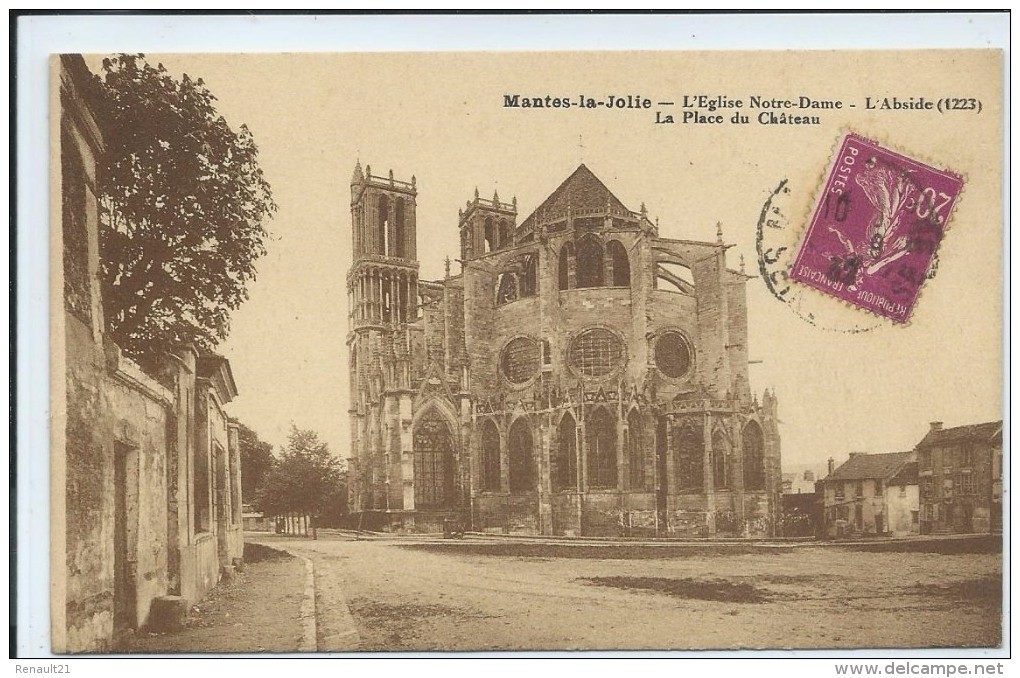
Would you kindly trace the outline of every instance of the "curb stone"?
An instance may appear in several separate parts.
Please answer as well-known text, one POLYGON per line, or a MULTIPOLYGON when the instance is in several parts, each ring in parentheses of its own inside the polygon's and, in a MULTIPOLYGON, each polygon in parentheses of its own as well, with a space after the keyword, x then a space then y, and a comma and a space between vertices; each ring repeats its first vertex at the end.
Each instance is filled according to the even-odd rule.
POLYGON ((318 637, 320 612, 316 578, 327 576, 325 573, 316 571, 313 560, 291 548, 274 543, 270 548, 285 552, 304 561, 306 576, 302 602, 299 615, 302 625, 302 635, 297 652, 333 652, 356 651, 360 649, 360 635, 346 599, 342 595, 338 605, 331 606, 329 613, 340 628, 337 632, 326 635, 319 641, 318 637))
POLYGON ((304 592, 300 612, 300 618, 302 625, 302 636, 297 651, 302 652, 314 652, 318 651, 317 642, 317 623, 315 601, 315 574, 314 565, 311 559, 301 555, 291 553, 304 561, 306 575, 304 592))
POLYGON ((351 652, 360 650, 360 634, 346 598, 340 578, 328 568, 320 568, 316 573, 316 602, 322 635, 319 641, 319 652, 351 652), (330 590, 329 601, 325 600, 323 590, 330 590))

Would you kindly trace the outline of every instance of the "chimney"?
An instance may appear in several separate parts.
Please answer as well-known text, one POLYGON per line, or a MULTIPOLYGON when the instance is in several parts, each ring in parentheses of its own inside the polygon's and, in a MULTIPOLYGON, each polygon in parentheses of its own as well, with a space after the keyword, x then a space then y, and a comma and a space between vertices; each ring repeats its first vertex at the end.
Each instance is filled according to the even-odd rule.
POLYGON ((810 481, 812 482, 816 479, 812 470, 806 470, 804 473, 803 479, 806 481, 810 481))
POLYGON ((828 475, 832 475, 834 471, 835 467, 835 462, 834 458, 830 457, 828 460, 828 475))
POLYGON ((943 422, 939 421, 930 422, 930 432, 936 432, 941 431, 943 427, 943 422))

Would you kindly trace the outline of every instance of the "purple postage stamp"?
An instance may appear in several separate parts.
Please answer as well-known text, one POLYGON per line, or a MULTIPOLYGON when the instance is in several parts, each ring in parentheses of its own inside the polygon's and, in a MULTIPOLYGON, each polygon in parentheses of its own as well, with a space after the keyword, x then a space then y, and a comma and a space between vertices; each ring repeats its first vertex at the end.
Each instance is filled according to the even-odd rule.
POLYGON ((844 301, 901 323, 908 321, 963 185, 962 177, 944 170, 939 170, 885 148, 874 142, 853 134, 847 134, 839 148, 826 180, 824 189, 790 271, 792 278, 844 301))

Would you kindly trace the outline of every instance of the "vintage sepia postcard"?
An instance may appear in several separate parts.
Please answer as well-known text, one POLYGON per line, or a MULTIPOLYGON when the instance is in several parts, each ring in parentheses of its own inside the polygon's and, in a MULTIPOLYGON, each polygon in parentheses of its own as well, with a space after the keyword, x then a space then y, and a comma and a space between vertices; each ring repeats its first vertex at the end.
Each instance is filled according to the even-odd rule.
POLYGON ((60 54, 51 58, 52 268, 51 632, 53 653, 178 653, 999 648, 1003 642, 1003 52, 996 50, 805 51, 60 54))

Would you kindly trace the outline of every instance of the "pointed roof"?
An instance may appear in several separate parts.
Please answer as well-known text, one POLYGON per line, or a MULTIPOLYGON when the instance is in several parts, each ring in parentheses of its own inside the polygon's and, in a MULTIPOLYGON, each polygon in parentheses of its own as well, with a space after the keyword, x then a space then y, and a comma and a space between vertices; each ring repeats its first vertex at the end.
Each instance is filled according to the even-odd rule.
POLYGON ((566 211, 568 204, 573 210, 586 209, 604 209, 607 204, 616 210, 630 211, 586 165, 582 164, 558 186, 521 225, 522 228, 535 225, 531 222, 537 221, 540 215, 566 211))

